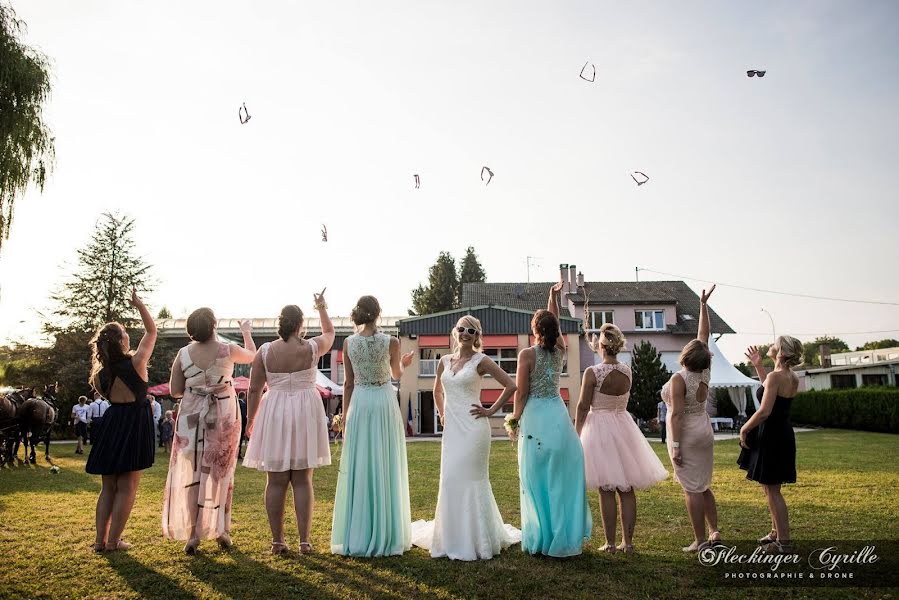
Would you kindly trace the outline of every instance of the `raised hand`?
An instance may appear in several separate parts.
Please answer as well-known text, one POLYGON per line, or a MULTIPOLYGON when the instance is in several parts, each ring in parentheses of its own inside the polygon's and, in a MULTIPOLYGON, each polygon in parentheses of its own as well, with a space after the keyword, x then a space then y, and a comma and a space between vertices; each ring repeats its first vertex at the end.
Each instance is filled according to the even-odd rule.
POLYGON ((130 300, 130 304, 135 307, 139 307, 143 305, 143 303, 136 291, 137 290, 133 286, 130 300))
POLYGON ((239 328, 242 334, 252 333, 252 328, 251 321, 247 319, 239 320, 239 328))
POLYGON ((564 286, 564 283, 560 281, 551 287, 551 291, 552 293, 556 293, 561 292, 564 286))
POLYGON ((761 361, 761 357, 757 346, 751 346, 746 350, 745 355, 749 362, 754 365, 758 365, 761 361))
POLYGON ((410 351, 410 352, 406 353, 401 356, 401 365, 405 368, 411 365, 414 353, 410 351))
POLYGON ((701 301, 702 304, 707 304, 709 298, 715 290, 716 284, 713 284, 711 288, 709 289, 707 294, 705 289, 702 290, 701 301))
POLYGON ((324 294, 327 288, 326 287, 319 293, 313 293, 314 298, 315 308, 322 310, 318 307, 324 307, 326 310, 327 306, 325 299, 324 294))

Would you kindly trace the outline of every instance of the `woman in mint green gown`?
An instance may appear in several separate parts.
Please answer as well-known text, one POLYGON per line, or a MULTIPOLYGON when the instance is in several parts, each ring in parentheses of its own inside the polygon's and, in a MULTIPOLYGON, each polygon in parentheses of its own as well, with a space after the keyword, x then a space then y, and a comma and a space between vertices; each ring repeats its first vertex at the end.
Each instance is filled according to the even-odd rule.
POLYGON ((551 288, 548 309, 537 311, 532 319, 532 329, 538 344, 519 353, 517 376, 517 392, 513 417, 520 420, 520 428, 511 436, 518 439, 518 456, 520 477, 522 548, 527 553, 563 557, 581 554, 583 542, 591 536, 592 519, 587 499, 583 449, 567 409, 559 393, 559 378, 564 361, 565 345, 560 331, 555 293, 561 288, 560 284, 551 288))
POLYGON ((400 356, 399 340, 378 331, 376 323, 380 314, 380 306, 373 296, 363 296, 350 314, 359 331, 344 342, 343 350, 345 373, 343 405, 344 409, 344 444, 340 458, 332 527, 331 552, 335 554, 370 557, 377 556, 399 555, 411 548, 411 518, 404 425, 390 378, 400 379, 403 368, 411 363, 412 353, 400 356))

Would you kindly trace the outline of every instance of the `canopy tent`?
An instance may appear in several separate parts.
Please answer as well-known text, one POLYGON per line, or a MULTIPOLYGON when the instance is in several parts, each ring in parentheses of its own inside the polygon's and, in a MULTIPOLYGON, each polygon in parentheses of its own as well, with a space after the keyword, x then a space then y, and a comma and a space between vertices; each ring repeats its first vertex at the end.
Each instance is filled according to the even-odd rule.
MULTIPOLYGON (((338 385, 332 381, 317 369, 316 374, 316 388, 324 399, 329 399, 335 395, 343 395, 343 387, 338 385)), ((157 396, 170 396, 170 385, 166 382, 153 386, 148 389, 148 393, 157 396)), ((236 392, 246 392, 249 387, 249 378, 241 376, 232 378, 232 383, 236 392)))
POLYGON ((758 381, 747 376, 740 372, 723 353, 714 339, 710 337, 708 345, 713 355, 710 380, 710 388, 726 388, 731 400, 737 409, 740 416, 746 416, 746 402, 745 389, 749 387, 757 410, 760 404, 755 397, 755 390, 761 385, 758 381))

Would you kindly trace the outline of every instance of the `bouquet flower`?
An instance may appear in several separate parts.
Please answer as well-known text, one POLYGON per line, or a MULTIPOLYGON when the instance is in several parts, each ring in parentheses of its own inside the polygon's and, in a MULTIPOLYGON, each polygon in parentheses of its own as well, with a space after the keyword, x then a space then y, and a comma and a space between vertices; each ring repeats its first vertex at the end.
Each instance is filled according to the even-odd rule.
POLYGON ((507 433, 511 434, 519 429, 519 419, 514 418, 514 417, 511 413, 505 417, 504 423, 504 427, 507 433))

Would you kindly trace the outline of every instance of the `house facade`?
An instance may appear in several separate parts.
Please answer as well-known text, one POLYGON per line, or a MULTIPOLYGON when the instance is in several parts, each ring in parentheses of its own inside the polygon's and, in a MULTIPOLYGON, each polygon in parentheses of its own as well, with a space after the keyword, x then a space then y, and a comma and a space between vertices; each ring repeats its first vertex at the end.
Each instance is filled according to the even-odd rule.
POLYGON ((830 366, 796 370, 800 384, 799 391, 854 388, 866 386, 897 386, 897 368, 899 368, 899 348, 884 349, 838 353, 830 355, 830 366))

